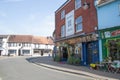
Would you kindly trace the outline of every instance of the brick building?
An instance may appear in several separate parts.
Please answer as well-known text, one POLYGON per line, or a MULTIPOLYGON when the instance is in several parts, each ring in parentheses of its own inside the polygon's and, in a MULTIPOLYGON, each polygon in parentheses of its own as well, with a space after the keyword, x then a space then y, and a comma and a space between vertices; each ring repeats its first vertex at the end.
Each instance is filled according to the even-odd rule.
POLYGON ((98 62, 99 60, 98 46, 97 33, 97 18, 96 9, 94 5, 94 0, 67 0, 60 8, 56 10, 55 15, 55 42, 57 47, 59 47, 58 52, 62 59, 63 60, 67 60, 70 55, 71 57, 71 53, 72 54, 77 57, 81 60, 81 64, 86 65, 92 63, 98 62))

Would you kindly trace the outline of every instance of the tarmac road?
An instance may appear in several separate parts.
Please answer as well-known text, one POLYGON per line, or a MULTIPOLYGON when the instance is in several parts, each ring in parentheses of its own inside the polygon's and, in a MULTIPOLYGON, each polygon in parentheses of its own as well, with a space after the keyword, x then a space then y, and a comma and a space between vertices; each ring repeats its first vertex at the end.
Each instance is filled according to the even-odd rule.
POLYGON ((87 76, 79 75, 72 74, 64 72, 62 72, 50 69, 35 65, 32 63, 28 63, 30 62, 26 61, 26 57, 18 57, 14 58, 10 58, 0 59, 0 80, 96 80, 92 78, 87 76))

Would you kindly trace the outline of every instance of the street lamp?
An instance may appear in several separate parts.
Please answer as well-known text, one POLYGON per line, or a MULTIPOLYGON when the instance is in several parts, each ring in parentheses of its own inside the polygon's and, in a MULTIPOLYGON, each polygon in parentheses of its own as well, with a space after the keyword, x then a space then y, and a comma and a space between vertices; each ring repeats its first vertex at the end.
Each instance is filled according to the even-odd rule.
POLYGON ((85 10, 89 8, 90 6, 90 4, 86 2, 88 1, 85 0, 83 6, 84 11, 85 10))

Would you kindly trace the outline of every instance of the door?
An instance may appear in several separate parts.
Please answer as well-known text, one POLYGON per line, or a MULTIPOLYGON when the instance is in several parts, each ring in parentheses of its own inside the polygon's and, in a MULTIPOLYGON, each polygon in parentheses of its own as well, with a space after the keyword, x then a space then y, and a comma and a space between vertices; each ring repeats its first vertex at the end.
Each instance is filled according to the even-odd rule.
POLYGON ((99 61, 99 55, 98 51, 99 53, 98 48, 98 42, 96 40, 95 42, 91 42, 87 43, 87 64, 94 63, 100 62, 99 61))
POLYGON ((1 52, 2 52, 0 49, 0 55, 1 57, 1 52))
POLYGON ((66 46, 65 48, 64 46, 62 50, 63 56, 63 61, 66 61, 68 57, 68 54, 66 46))

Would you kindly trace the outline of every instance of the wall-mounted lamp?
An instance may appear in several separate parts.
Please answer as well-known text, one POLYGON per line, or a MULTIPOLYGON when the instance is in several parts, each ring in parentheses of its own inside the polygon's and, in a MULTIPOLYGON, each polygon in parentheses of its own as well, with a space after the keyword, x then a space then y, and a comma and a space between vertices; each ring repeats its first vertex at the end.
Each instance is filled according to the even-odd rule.
POLYGON ((95 28, 94 26, 94 30, 98 30, 98 29, 97 25, 95 28))
POLYGON ((85 10, 89 8, 90 7, 90 3, 87 3, 86 0, 85 0, 83 6, 84 11, 85 10))

